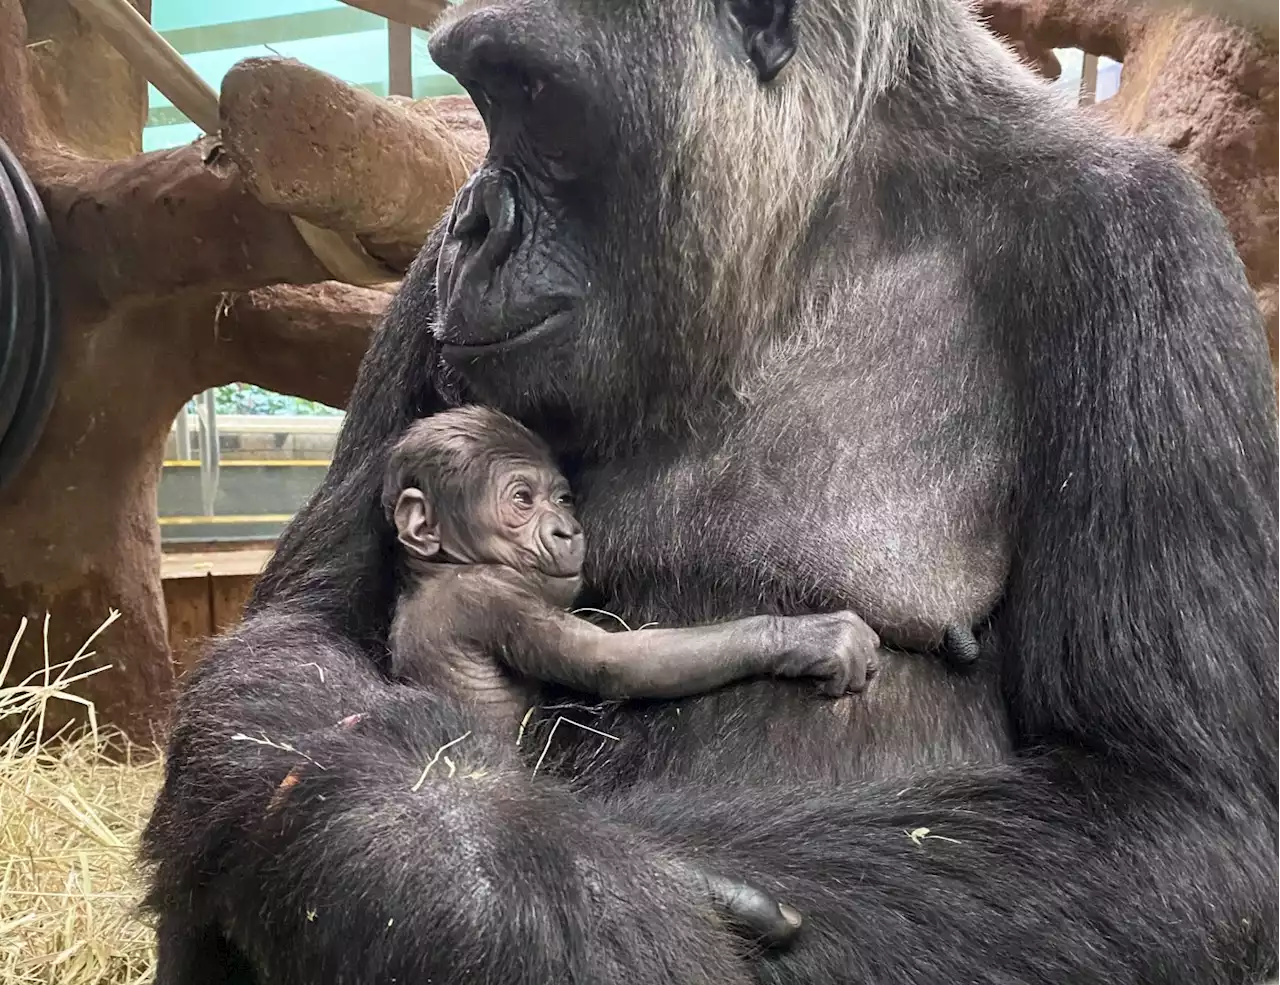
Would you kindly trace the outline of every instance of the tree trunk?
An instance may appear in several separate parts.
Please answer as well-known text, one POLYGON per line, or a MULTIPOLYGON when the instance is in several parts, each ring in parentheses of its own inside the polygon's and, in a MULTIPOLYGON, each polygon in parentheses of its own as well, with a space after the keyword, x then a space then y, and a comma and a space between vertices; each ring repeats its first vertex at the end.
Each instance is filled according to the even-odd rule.
MULTIPOLYGON (((110 664, 112 669, 84 682, 78 691, 95 701, 98 716, 145 740, 152 718, 164 707, 174 678, 167 642, 166 616, 159 577, 160 545, 156 519, 158 478, 169 424, 188 396, 190 373, 155 349, 144 321, 177 315, 172 306, 155 306, 88 325, 71 314, 59 396, 38 450, 2 503, 4 522, 0 526, 0 625, 15 630, 24 615, 33 622, 17 655, 9 684, 40 668, 44 661, 41 621, 48 615, 48 657, 55 664, 69 659, 114 608, 122 618, 93 645, 99 656, 77 669, 110 664)), ((51 703, 54 726, 79 709, 68 702, 51 703)))
MULTIPOLYGON (((157 478, 168 422, 184 400, 173 366, 156 366, 155 352, 127 315, 95 312, 64 292, 64 331, 57 398, 38 448, 0 504, 0 627, 11 636, 24 616, 31 621, 5 684, 14 685, 45 665, 43 621, 48 617, 48 660, 55 665, 70 659, 114 608, 124 617, 96 647, 103 658, 83 665, 116 665, 80 689, 98 703, 101 716, 138 730, 136 713, 162 707, 174 679, 166 641, 165 613, 158 579, 159 545, 155 519, 157 478), (156 385, 141 385, 149 370, 156 385)), ((0 78, 0 133, 31 173, 53 145, 108 161, 138 153, 146 110, 146 83, 61 0, 25 3, 26 22, 16 0, 0 3, 0 78)), ((76 708, 68 702, 50 704, 53 728, 76 708)))
MULTIPOLYGON (((146 742, 165 718, 174 682, 161 583, 157 488, 169 426, 188 397, 229 381, 258 383, 289 394, 343 405, 368 339, 390 295, 334 282, 300 236, 289 215, 317 215, 335 232, 358 236, 393 270, 403 270, 484 148, 484 131, 473 108, 454 99, 407 105, 375 98, 295 62, 254 60, 236 68, 220 109, 230 145, 217 134, 169 151, 139 155, 147 92, 145 81, 63 0, 0 0, 0 137, 15 151, 40 193, 58 241, 64 324, 57 393, 49 420, 31 459, 0 500, 0 635, 6 645, 24 616, 31 621, 4 685, 13 686, 45 666, 44 621, 48 614, 48 661, 65 663, 115 609, 122 614, 75 672, 110 666, 72 689, 94 703, 99 718, 146 742), (278 139, 264 158, 250 156, 255 134, 301 133, 287 105, 253 99, 255 64, 263 85, 293 93, 312 116, 326 106, 365 106, 366 134, 355 121, 313 132, 295 151, 278 139), (341 168, 315 159, 367 147, 400 149, 379 171, 369 160, 359 188, 344 193, 341 168), (305 197, 275 201, 273 189, 302 186, 289 173, 309 168, 305 197), (326 148, 327 131, 340 131, 341 146, 326 148)), ((48 728, 83 712, 74 702, 52 702, 48 728)), ((133 1, 149 17, 149 0, 133 1)))

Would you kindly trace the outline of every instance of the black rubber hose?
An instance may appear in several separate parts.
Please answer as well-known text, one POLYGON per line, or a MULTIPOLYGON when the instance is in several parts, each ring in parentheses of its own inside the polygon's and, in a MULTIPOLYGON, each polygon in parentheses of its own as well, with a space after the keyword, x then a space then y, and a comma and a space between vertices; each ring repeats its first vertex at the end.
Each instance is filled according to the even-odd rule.
POLYGON ((0 166, 0 436, 6 434, 15 414, 25 382, 29 365, 33 331, 31 306, 34 290, 34 261, 25 219, 17 192, 4 169, 0 166))
POLYGON ((61 309, 58 293, 58 255, 51 225, 33 184, 8 146, 0 140, 0 360, 0 485, 0 494, 11 484, 25 465, 44 431, 56 391, 56 371, 62 343, 61 309))

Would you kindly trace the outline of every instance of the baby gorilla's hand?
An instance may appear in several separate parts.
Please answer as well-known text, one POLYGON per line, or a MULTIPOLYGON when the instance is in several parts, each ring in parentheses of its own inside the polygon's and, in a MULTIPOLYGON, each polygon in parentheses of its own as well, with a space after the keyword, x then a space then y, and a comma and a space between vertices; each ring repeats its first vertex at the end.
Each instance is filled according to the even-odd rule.
POLYGON ((831 613, 788 617, 782 619, 783 648, 773 674, 780 677, 813 677, 821 679, 823 693, 837 698, 849 691, 860 692, 877 669, 876 652, 880 643, 878 635, 859 617, 848 610, 831 613))

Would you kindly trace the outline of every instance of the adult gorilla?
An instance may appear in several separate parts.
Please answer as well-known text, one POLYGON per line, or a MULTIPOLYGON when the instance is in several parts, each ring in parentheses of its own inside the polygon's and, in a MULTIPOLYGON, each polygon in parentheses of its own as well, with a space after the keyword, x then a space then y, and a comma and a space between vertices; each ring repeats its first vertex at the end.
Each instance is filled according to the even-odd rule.
POLYGON ((161 981, 591 983, 748 982, 1231 982, 1277 969, 1277 443, 1273 385, 1259 315, 1220 217, 1169 154, 1086 125, 952 0, 629 0, 491 0, 463 4, 432 37, 432 56, 467 85, 490 127, 491 154, 409 275, 364 363, 328 480, 287 531, 240 629, 220 640, 189 684, 172 742, 166 785, 147 835, 161 935, 161 981), (389 683, 380 672, 390 603, 391 535, 377 508, 385 445, 409 420, 462 397, 492 402, 555 434, 583 500, 592 578, 605 604, 631 619, 682 623, 752 611, 851 606, 894 642, 925 650, 949 621, 991 618, 978 671, 960 676, 926 655, 890 654, 866 695, 831 704, 799 686, 755 682, 684 702, 606 711, 599 726, 620 739, 575 760, 577 788, 522 770, 514 744, 470 734, 469 709, 389 683), (773 892, 806 915, 795 947, 747 956, 684 876, 690 863, 773 892))

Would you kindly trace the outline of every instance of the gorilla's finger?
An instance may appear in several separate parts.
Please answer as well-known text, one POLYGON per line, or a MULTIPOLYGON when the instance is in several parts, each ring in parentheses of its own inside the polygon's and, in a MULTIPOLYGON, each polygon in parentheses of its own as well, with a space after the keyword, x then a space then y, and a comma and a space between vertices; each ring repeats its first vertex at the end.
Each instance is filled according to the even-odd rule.
POLYGON ((967 666, 975 662, 981 654, 980 646, 974 634, 969 628, 954 624, 945 629, 943 641, 943 651, 946 658, 954 665, 961 667, 967 666))
POLYGON ((722 910, 730 923, 740 932, 767 947, 782 947, 792 942, 798 934, 802 921, 800 913, 791 906, 779 903, 763 891, 746 883, 699 871, 698 875, 713 903, 722 910))

